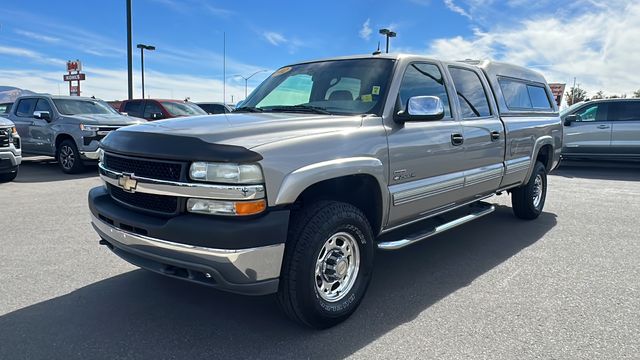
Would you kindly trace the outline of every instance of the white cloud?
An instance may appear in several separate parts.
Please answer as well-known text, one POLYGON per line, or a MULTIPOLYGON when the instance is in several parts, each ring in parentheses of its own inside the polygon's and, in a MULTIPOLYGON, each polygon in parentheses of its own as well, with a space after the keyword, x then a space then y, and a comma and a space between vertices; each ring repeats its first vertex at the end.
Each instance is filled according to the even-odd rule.
POLYGON ((280 44, 288 42, 287 41, 287 39, 281 34, 276 32, 268 31, 263 33, 263 37, 270 43, 275 46, 279 46, 280 44))
POLYGON ((49 36, 28 31, 17 29, 13 31, 19 35, 32 39, 48 43, 56 43, 60 41, 60 39, 56 37, 49 36))
POLYGON ((471 15, 461 7, 455 4, 453 0, 444 0, 444 4, 452 11, 459 14, 460 15, 469 18, 467 19, 472 19, 471 15))
POLYGON ((640 87, 640 73, 637 69, 640 44, 636 39, 640 33, 640 2, 615 2, 607 6, 600 2, 597 11, 579 14, 571 13, 563 17, 559 15, 525 19, 510 27, 498 26, 485 31, 475 29, 472 36, 436 39, 428 47, 426 53, 432 56, 445 59, 490 58, 527 66, 540 71, 551 82, 563 82, 571 84, 574 76, 590 96, 601 90, 608 94, 630 93, 640 87))
POLYGON ((66 64, 66 61, 59 59, 49 57, 35 51, 28 49, 20 48, 16 47, 0 46, 0 55, 4 55, 29 59, 41 63, 45 63, 57 65, 62 65, 66 64))
POLYGON ((370 20, 369 18, 363 23, 362 27, 359 32, 359 36, 363 39, 365 40, 369 40, 372 32, 372 30, 370 26, 370 20))
MULTIPOLYGON (((158 98, 168 98, 183 99, 189 96, 192 101, 221 101, 223 82, 219 79, 183 74, 172 74, 154 71, 145 71, 145 95, 158 98)), ((45 71, 25 69, 17 69, 7 70, 1 69, 0 74, 0 85, 12 86, 37 92, 68 95, 68 84, 62 81, 62 73, 55 71, 45 71)), ((94 96, 106 100, 121 100, 127 97, 127 73, 125 69, 115 70, 100 68, 85 67, 86 80, 81 83, 82 96, 94 96)), ((227 102, 231 102, 233 94, 233 101, 236 102, 244 98, 244 81, 229 79, 226 84, 227 102)), ((139 73, 134 73, 134 80, 135 85, 134 94, 138 98, 141 93, 139 78, 139 73)), ((250 85, 247 91, 251 92, 254 88, 250 85)), ((257 81, 262 77, 256 75, 257 81)), ((262 78, 269 75, 265 73, 262 78)))

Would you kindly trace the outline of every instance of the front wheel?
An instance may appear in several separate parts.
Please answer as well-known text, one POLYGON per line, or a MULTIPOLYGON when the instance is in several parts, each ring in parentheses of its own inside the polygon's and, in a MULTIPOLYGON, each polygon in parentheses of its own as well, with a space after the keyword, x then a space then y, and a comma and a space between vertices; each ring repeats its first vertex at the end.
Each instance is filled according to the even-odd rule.
POLYGON ((6 173, 0 174, 0 183, 5 182, 10 182, 14 180, 17 177, 18 173, 18 169, 14 170, 16 171, 10 173, 6 173))
POLYGON ((362 299, 369 284, 373 267, 374 248, 372 231, 366 217, 359 209, 349 204, 333 201, 323 201, 313 205, 297 214, 293 215, 282 272, 278 297, 279 303, 286 314, 295 321, 314 328, 328 328, 345 320, 355 311, 362 299))
POLYGON ((70 174, 75 174, 80 172, 84 169, 84 165, 80 156, 80 154, 74 141, 68 139, 63 141, 62 141, 57 151, 56 157, 57 161, 63 172, 70 174))
POLYGON ((517 188, 512 191, 512 206, 514 213, 518 218, 530 220, 538 217, 542 212, 545 203, 547 190, 547 176, 545 166, 540 162, 536 162, 530 178, 527 183, 517 188))

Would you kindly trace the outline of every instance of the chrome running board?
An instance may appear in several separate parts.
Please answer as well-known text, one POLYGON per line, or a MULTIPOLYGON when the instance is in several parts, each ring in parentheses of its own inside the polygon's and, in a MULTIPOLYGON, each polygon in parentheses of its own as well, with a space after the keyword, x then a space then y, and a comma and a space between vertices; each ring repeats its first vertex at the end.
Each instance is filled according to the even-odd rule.
POLYGON ((444 223, 433 227, 428 230, 415 233, 398 240, 384 241, 378 243, 377 247, 382 250, 396 250, 418 242, 456 227, 489 214, 495 210, 495 206, 489 204, 481 203, 483 205, 478 207, 478 209, 473 209, 471 213, 444 223))

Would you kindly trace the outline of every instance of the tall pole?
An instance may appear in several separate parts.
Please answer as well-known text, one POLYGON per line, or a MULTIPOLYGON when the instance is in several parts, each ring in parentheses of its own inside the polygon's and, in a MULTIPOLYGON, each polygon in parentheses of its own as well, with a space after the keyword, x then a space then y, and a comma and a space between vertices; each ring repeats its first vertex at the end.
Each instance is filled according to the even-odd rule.
POLYGON ((141 55, 141 70, 142 88, 142 98, 145 99, 145 93, 144 74, 144 48, 141 47, 140 49, 141 55))
POLYGON ((126 0, 127 12, 127 55, 128 77, 128 98, 129 100, 133 99, 133 82, 132 75, 133 77, 132 60, 132 41, 131 18, 131 0, 126 0))
POLYGON ((223 104, 226 104, 226 32, 223 32, 223 104))
POLYGON ((389 53, 389 38, 390 38, 388 34, 386 36, 386 53, 389 53))

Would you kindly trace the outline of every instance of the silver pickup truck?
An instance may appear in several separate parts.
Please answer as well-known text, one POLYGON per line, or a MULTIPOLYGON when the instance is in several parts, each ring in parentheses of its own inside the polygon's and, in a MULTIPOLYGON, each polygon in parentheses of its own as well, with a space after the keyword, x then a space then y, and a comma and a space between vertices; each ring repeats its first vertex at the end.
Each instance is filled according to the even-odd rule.
POLYGON ((21 153, 21 145, 20 138, 16 130, 14 123, 0 115, 0 183, 14 180, 18 174, 19 166, 22 160, 21 153))
POLYGON ((522 67, 485 61, 445 62, 412 55, 380 55, 338 58, 294 64, 275 71, 233 113, 150 123, 116 130, 103 139, 99 173, 105 185, 91 190, 88 197, 92 221, 102 243, 128 262, 159 273, 237 293, 258 295, 276 293, 286 315, 315 329, 336 325, 354 312, 365 293, 372 274, 375 250, 397 250, 494 211, 493 205, 480 201, 500 192, 511 192, 514 214, 521 219, 536 219, 544 208, 548 173, 558 165, 562 143, 562 125, 549 87, 541 75, 522 67))

